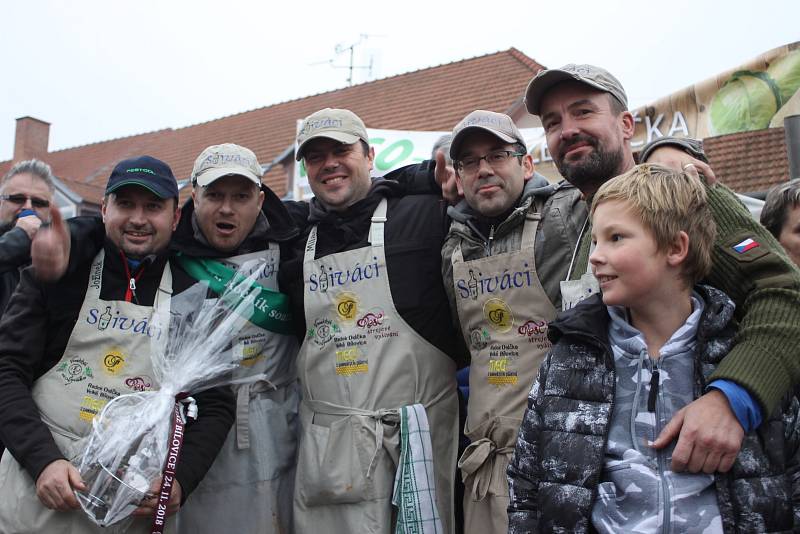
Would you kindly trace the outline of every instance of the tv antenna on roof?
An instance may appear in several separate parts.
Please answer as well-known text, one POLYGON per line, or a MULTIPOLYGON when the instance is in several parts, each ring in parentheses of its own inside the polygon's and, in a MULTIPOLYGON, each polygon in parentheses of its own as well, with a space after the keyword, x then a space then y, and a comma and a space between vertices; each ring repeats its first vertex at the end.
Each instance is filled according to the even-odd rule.
POLYGON ((348 86, 353 86, 353 71, 356 69, 368 69, 368 77, 372 77, 373 61, 373 57, 370 55, 369 65, 354 65, 354 52, 355 48, 371 37, 380 37, 376 35, 364 34, 360 34, 357 40, 351 44, 343 43, 337 44, 334 49, 336 56, 349 52, 349 65, 338 65, 334 64, 336 57, 326 61, 315 62, 310 65, 328 64, 333 68, 344 69, 348 69, 349 72, 347 80, 348 86))

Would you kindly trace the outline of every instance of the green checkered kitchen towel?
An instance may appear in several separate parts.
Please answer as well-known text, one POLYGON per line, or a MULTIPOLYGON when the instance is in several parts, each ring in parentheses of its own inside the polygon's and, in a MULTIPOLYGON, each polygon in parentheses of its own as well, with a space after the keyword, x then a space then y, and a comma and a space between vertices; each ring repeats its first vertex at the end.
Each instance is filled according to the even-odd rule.
POLYGON ((436 503, 433 454, 427 417, 424 407, 420 403, 400 408, 400 418, 401 430, 400 434, 401 448, 399 463, 395 478, 392 502, 398 509, 398 516, 395 534, 442 534, 443 530, 436 503))

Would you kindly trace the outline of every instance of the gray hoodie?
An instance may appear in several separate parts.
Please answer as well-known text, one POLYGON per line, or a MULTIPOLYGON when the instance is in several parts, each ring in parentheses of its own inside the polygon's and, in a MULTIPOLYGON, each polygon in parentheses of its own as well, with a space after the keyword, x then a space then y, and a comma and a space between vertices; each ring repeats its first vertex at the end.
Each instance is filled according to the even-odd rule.
POLYGON ((692 313, 661 349, 659 359, 651 359, 643 335, 629 323, 626 311, 623 307, 609 307, 609 339, 613 351, 616 374, 616 386, 614 404, 598 495, 592 510, 592 524, 599 532, 612 533, 623 532, 723 532, 713 475, 671 472, 670 465, 674 442, 664 449, 656 450, 647 446, 647 442, 655 439, 674 414, 694 399, 696 334, 704 303, 695 292, 692 296, 692 313))

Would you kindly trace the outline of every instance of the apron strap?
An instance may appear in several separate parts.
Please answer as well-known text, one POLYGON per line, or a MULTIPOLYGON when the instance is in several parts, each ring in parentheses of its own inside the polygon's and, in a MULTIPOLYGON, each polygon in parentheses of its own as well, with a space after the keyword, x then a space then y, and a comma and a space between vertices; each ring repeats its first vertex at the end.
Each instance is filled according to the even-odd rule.
MULTIPOLYGON (((520 250, 530 249, 534 248, 536 234, 538 229, 538 225, 542 218, 541 213, 529 209, 526 213, 523 225, 523 231, 521 241, 520 250)), ((451 263, 464 263, 462 247, 462 241, 460 238, 455 247, 451 256, 451 263)), ((535 268, 535 259, 532 253, 531 258, 534 262, 534 270, 535 268)))
MULTIPOLYGON (((307 405, 313 413, 317 413, 325 415, 342 416, 344 417, 353 415, 357 415, 372 418, 375 422, 375 449, 371 457, 367 473, 367 479, 371 476, 379 452, 383 446, 384 424, 398 425, 400 422, 400 412, 404 407, 397 408, 373 410, 369 410, 339 405, 324 401, 313 399, 303 399, 301 402, 307 405)), ((426 409, 429 408, 445 398, 448 390, 444 389, 433 399, 424 405, 419 405, 426 409)))
POLYGON ((526 213, 521 242, 520 250, 530 249, 534 249, 535 238, 541 218, 542 218, 541 213, 529 210, 526 213))
POLYGON ((566 280, 571 280, 575 261, 578 253, 583 236, 587 228, 590 218, 588 214, 585 219, 579 234, 577 241, 575 245, 566 276, 566 280))
POLYGON ((515 439, 504 443, 498 443, 490 437, 499 426, 497 418, 486 421, 470 433, 472 442, 467 446, 458 463, 458 467, 463 471, 462 479, 472 494, 474 500, 481 500, 486 497, 492 485, 495 467, 498 457, 507 457, 513 453, 515 445, 515 439), (469 477, 472 477, 471 488, 467 483, 469 477), (484 436, 476 440, 478 435, 484 436))
POLYGON ((316 224, 311 227, 304 252, 304 263, 307 264, 314 261, 315 257, 316 246, 317 238, 317 226, 316 224))
POLYGON ((370 228, 369 241, 372 246, 378 246, 382 247, 384 244, 384 225, 387 220, 386 216, 388 203, 386 198, 384 196, 379 203, 373 214, 370 228))
MULTIPOLYGON (((369 243, 373 246, 378 246, 382 247, 384 244, 384 227, 386 219, 388 201, 384 196, 381 200, 373 213, 369 235, 369 243)), ((316 223, 310 230, 304 253, 304 264, 308 264, 314 261, 316 255, 317 229, 316 223)))

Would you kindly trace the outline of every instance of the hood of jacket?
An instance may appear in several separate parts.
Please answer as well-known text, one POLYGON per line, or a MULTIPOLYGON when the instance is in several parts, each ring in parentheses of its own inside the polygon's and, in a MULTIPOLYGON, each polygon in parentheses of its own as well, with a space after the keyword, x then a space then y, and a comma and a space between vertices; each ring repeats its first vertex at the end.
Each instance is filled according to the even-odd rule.
MULTIPOLYGON (((545 177, 540 174, 535 172, 533 176, 526 182, 516 208, 510 217, 518 211, 526 211, 536 196, 544 197, 548 197, 555 191, 558 186, 557 184, 550 184, 545 177)), ((471 207, 464 198, 456 205, 449 207, 447 213, 453 220, 465 224, 472 220, 483 217, 471 207)))
MULTIPOLYGON (((548 326, 548 336, 554 345, 564 335, 575 335, 590 339, 598 346, 609 346, 608 337, 608 327, 611 320, 607 308, 603 302, 601 294, 595 294, 581 302, 573 308, 562 313, 548 326)), ((701 314, 697 331, 697 337, 699 341, 704 341, 718 336, 733 318, 735 305, 725 293, 713 287, 705 285, 697 285, 693 288, 702 298, 705 305, 701 314)))

